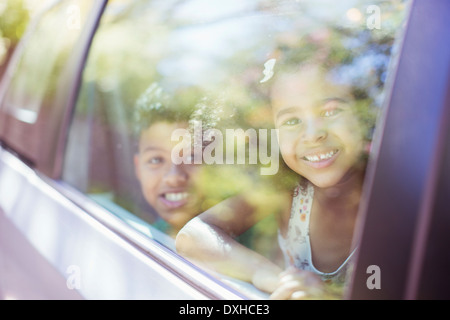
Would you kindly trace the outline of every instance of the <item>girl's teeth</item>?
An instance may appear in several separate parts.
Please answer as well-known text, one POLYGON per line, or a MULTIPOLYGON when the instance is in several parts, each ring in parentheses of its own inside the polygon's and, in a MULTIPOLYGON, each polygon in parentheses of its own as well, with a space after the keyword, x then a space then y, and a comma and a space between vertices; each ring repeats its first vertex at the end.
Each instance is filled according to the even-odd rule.
POLYGON ((325 153, 309 156, 304 156, 304 159, 311 162, 316 162, 329 159, 337 153, 337 150, 334 150, 327 153, 325 153))
POLYGON ((164 195, 165 199, 171 201, 175 202, 176 201, 180 201, 185 199, 188 197, 188 193, 186 192, 181 192, 177 193, 167 193, 164 195))

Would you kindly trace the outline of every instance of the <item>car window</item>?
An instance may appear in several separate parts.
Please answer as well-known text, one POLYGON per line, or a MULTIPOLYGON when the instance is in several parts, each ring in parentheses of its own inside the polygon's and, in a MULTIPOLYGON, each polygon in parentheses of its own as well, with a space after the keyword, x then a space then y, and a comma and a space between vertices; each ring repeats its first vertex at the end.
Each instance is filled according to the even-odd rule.
POLYGON ((56 86, 60 80, 61 71, 66 64, 80 35, 85 20, 92 5, 92 1, 80 1, 70 0, 49 3, 50 8, 37 19, 35 24, 27 35, 26 47, 19 56, 17 61, 13 62, 13 67, 7 72, 12 75, 11 81, 3 101, 3 106, 7 112, 20 121, 31 124, 35 123, 42 107, 49 106, 57 94, 56 86))
MULTIPOLYGON (((332 252, 343 252, 351 247, 352 231, 345 235, 338 232, 342 240, 336 245, 321 241, 310 242, 310 230, 314 235, 327 234, 326 228, 314 218, 321 212, 351 209, 356 212, 376 125, 385 95, 385 89, 398 47, 409 1, 278 1, 256 0, 249 1, 156 0, 152 1, 111 1, 107 6, 90 51, 72 124, 65 158, 64 179, 135 228, 174 250, 181 229, 187 237, 190 225, 199 241, 196 252, 218 239, 199 236, 194 221, 218 228, 241 246, 256 252, 281 269, 291 266, 326 270, 320 273, 327 279, 335 277, 328 261, 348 261, 332 252), (328 190, 327 197, 338 199, 341 183, 353 180, 358 187, 351 192, 348 207, 333 206, 333 201, 319 203, 320 191, 328 190), (322 252, 321 259, 305 258, 296 253, 302 250, 322 252)), ((252 282, 232 272, 230 267, 212 269, 229 277, 252 282)), ((340 226, 349 230, 354 221, 349 219, 340 226)), ((189 248, 179 252, 190 259, 189 248)))

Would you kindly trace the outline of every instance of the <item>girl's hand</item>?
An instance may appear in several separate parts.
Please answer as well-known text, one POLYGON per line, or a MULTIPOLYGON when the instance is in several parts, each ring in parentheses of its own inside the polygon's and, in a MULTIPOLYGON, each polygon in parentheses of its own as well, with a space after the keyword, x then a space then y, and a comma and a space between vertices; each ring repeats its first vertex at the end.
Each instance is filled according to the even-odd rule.
POLYGON ((278 287, 279 277, 283 270, 277 266, 273 265, 269 265, 260 268, 253 273, 252 282, 255 287, 263 291, 270 293, 274 291, 278 287))
POLYGON ((276 288, 271 295, 270 298, 276 300, 292 300, 315 299, 323 299, 326 295, 326 289, 322 280, 316 275, 311 272, 305 271, 292 267, 279 274, 279 280, 276 288))

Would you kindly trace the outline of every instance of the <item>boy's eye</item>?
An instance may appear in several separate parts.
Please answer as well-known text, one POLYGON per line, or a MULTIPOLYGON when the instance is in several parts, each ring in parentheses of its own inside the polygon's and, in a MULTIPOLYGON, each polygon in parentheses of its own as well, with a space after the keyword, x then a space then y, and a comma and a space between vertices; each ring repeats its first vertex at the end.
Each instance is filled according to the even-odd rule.
POLYGON ((287 120, 282 123, 282 126, 293 126, 297 125, 301 123, 301 120, 297 118, 291 118, 287 120))
POLYGON ((154 165, 160 164, 163 163, 164 159, 161 157, 153 157, 147 160, 147 164, 154 165))

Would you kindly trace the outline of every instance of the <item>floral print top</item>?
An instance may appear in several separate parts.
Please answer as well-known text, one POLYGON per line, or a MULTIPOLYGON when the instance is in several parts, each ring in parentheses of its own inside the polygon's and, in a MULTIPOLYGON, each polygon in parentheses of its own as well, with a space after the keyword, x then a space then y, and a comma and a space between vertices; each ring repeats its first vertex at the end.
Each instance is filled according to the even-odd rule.
POLYGON ((284 238, 279 230, 278 237, 280 247, 284 255, 286 266, 293 266, 299 269, 313 272, 320 276, 324 281, 339 282, 344 282, 349 262, 355 251, 355 249, 338 269, 330 273, 325 273, 318 270, 314 267, 312 260, 309 232, 309 224, 314 192, 314 188, 310 183, 305 187, 297 186, 293 195, 292 208, 287 231, 284 238))

